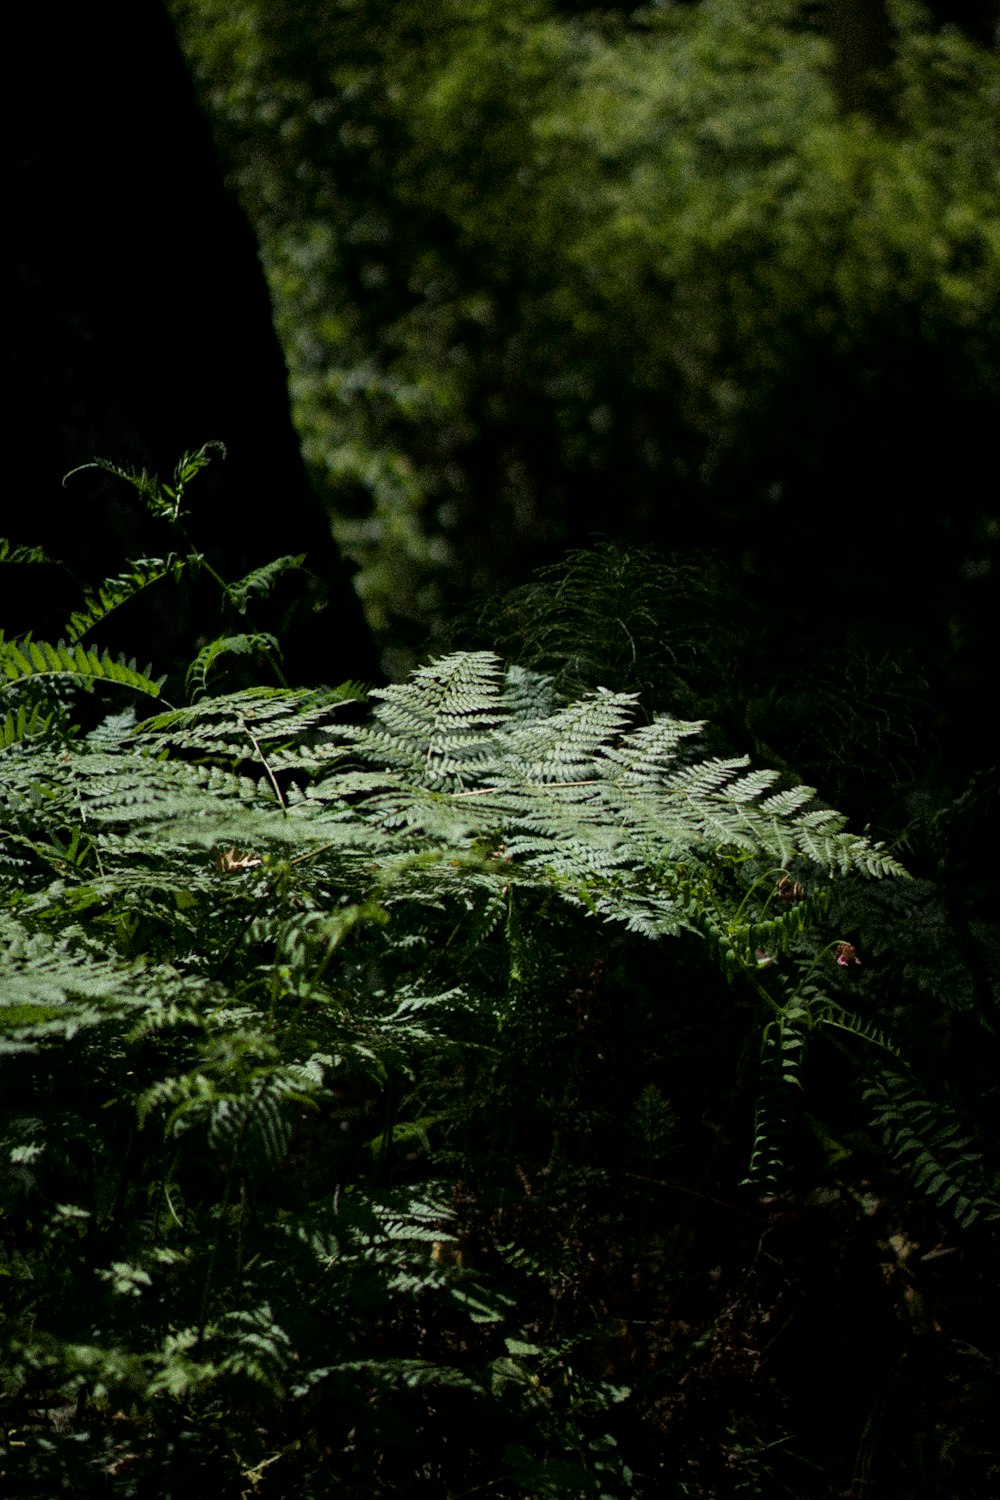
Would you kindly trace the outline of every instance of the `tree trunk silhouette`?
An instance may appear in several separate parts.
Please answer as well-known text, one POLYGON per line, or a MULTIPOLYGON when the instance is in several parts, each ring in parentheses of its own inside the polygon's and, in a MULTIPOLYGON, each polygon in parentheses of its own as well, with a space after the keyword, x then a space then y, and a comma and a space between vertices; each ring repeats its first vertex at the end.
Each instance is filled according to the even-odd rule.
MULTIPOLYGON (((253 233, 216 167, 213 144, 166 14, 158 0, 106 0, 97 8, 68 4, 18 9, 11 52, 17 141, 13 195, 14 370, 9 401, 8 506, 1 530, 21 543, 40 543, 82 580, 96 582, 136 555, 163 556, 173 544, 160 525, 142 514, 130 487, 92 470, 61 486, 64 473, 96 456, 168 477, 182 452, 219 438, 229 456, 199 477, 192 491, 191 536, 218 570, 232 580, 278 555, 305 552, 313 580, 300 575, 259 621, 260 628, 283 628, 288 679, 309 683, 378 675, 373 644, 321 506, 311 491, 290 417, 285 370, 253 233)), ((158 666, 177 668, 220 629, 216 595, 200 586, 129 605, 95 634, 102 647, 152 635, 158 666)), ((77 599, 65 570, 8 569, 0 590, 0 625, 52 634, 77 599)))

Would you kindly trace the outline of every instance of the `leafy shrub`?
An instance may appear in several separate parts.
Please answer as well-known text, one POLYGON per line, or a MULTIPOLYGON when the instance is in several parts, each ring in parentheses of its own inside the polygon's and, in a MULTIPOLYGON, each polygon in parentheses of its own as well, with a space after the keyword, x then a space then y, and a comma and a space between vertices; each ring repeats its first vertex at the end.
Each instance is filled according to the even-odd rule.
MULTIPOLYGON (((874 1111, 909 1160, 921 1115, 901 1058, 852 990, 856 948, 828 925, 831 905, 872 877, 903 885, 897 860, 778 774, 698 752, 701 724, 639 713, 636 694, 596 689, 566 702, 547 677, 482 651, 455 651, 384 691, 259 686, 212 692, 230 647, 208 646, 189 676, 191 703, 159 712, 157 680, 79 641, 129 587, 119 579, 58 643, 4 642, 0 961, 5 1482, 19 1495, 179 1494, 192 1486, 224 1496, 362 1494, 585 1495, 759 1493, 786 1438, 779 1401, 749 1430, 728 1387, 751 1376, 759 1318, 737 1299, 715 1307, 687 1260, 685 1202, 760 1232, 801 1158, 796 1135, 823 1135, 810 1099, 824 1038, 842 1042, 858 1088, 868 1056, 879 1058, 874 1111), (686 1391, 718 1406, 710 1453, 681 1436, 676 1472, 663 1473, 662 1433, 683 1434, 686 1391), (86 728, 77 723, 81 697, 118 692, 127 702, 86 728), (892 1125, 895 1077, 909 1134, 892 1125)), ((938 1121, 940 1155, 955 1180, 980 1168, 938 1121)), ((993 1213, 986 1185, 955 1191, 963 1224, 993 1213)), ((152 505, 164 492, 147 479, 135 488, 152 505)), ((937 1203, 956 1197, 936 1180, 925 1184, 937 1203)))

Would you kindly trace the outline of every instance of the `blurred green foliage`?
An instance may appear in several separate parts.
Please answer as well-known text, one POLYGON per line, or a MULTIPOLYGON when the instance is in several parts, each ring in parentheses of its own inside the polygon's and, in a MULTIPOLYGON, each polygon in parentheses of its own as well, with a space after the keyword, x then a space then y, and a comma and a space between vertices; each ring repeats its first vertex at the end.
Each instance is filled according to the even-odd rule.
MULTIPOLYGON (((872 54, 867 108, 848 108, 842 43, 826 9, 792 0, 655 5, 628 15, 558 6, 553 0, 442 0, 432 8, 401 0, 370 6, 342 0, 170 0, 227 168, 260 237, 306 456, 334 512, 337 538, 360 566, 359 586, 373 625, 400 649, 442 617, 442 590, 507 584, 596 529, 664 542, 706 541, 705 526, 752 550, 811 504, 838 506, 829 526, 844 535, 886 497, 896 525, 911 476, 937 477, 942 447, 959 466, 1000 384, 1000 157, 996 121, 1000 66, 996 53, 933 21, 921 4, 888 3, 885 57, 872 54)), ((982 505, 950 546, 982 551, 982 505)))

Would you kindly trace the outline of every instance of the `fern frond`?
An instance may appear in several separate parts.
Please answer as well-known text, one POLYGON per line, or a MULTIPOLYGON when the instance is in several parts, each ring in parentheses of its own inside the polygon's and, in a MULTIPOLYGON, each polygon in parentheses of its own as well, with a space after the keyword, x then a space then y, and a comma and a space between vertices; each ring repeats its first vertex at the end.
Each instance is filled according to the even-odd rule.
POLYGON ((753 1140, 746 1184, 773 1189, 779 1186, 785 1173, 784 1146, 797 1104, 794 1091, 802 1090, 800 1067, 811 1022, 807 1008, 793 998, 762 1031, 760 1045, 760 1068, 753 1140))
POLYGON ((1000 1202, 985 1189, 983 1156, 967 1126, 950 1107, 926 1098, 915 1080, 885 1068, 879 1071, 862 1096, 875 1126, 880 1129, 892 1159, 922 1194, 953 1216, 964 1230, 979 1220, 1000 1222, 1000 1202))
POLYGON ((561 563, 540 571, 533 580, 482 611, 481 624, 498 648, 529 667, 551 675, 556 690, 565 697, 578 698, 599 684, 626 691, 640 690, 654 706, 687 711, 700 696, 696 686, 708 667, 711 677, 723 669, 718 655, 727 640, 725 595, 714 580, 714 564, 697 557, 676 565, 646 551, 607 544, 571 552, 561 563))
POLYGON ((143 1002, 131 993, 134 974, 130 967, 106 956, 99 956, 75 940, 70 932, 58 938, 34 932, 8 917, 0 927, 0 1018, 0 1052, 31 1051, 41 1044, 72 1039, 80 1030, 100 1024, 114 1014, 126 1014, 141 1008, 143 1002))
POLYGON ((585 781, 594 775, 594 758, 627 730, 631 722, 637 700, 635 696, 599 690, 577 703, 558 710, 542 721, 513 727, 502 739, 503 760, 498 781, 509 783, 514 778, 526 783, 585 781))
POLYGON ((237 1376, 282 1400, 285 1395, 285 1378, 295 1359, 294 1347, 287 1333, 277 1322, 268 1302, 254 1308, 233 1310, 220 1317, 207 1332, 204 1342, 215 1362, 218 1378, 237 1376))
POLYGON ((5 537, 0 537, 0 563, 5 562, 13 564, 43 565, 51 564, 55 561, 47 555, 41 546, 15 546, 5 537))
POLYGON ((391 1389, 402 1385, 412 1390, 441 1386, 466 1390, 482 1395, 482 1386, 454 1366, 445 1366, 424 1360, 398 1358, 389 1360, 358 1360, 317 1367, 299 1379, 290 1393, 295 1397, 301 1397, 321 1382, 338 1379, 356 1382, 359 1376, 364 1376, 374 1389, 391 1389))
POLYGON ((738 951, 748 965, 754 962, 759 951, 773 956, 788 953, 795 939, 818 920, 825 904, 823 891, 816 892, 775 915, 751 917, 748 921, 739 917, 726 925, 727 936, 734 949, 738 951))
POLYGON ((332 689, 290 689, 274 687, 257 687, 201 700, 190 707, 144 719, 132 737, 132 743, 153 756, 182 754, 217 758, 227 763, 247 758, 250 743, 246 730, 251 727, 255 738, 273 753, 285 745, 302 749, 318 740, 315 731, 334 728, 336 707, 364 700, 366 692, 360 684, 348 683, 332 689))
POLYGON ((33 739, 39 740, 43 739, 52 721, 52 712, 46 712, 40 703, 21 703, 15 712, 9 710, 0 723, 0 752, 33 739))
POLYGON ((185 688, 192 700, 207 695, 209 674, 225 656, 249 656, 260 654, 266 659, 274 658, 280 661, 280 647, 276 638, 269 633, 259 632, 255 633, 240 633, 217 638, 203 647, 188 668, 185 679, 185 688))
POLYGON ((493 736, 503 720, 501 665, 491 652, 459 652, 417 669, 410 682, 372 691, 372 697, 378 701, 372 727, 348 730, 348 737, 368 759, 375 759, 394 769, 410 771, 422 784, 439 789, 462 788, 467 777, 485 764, 493 746, 493 736))
POLYGON ((282 556, 252 571, 236 582, 227 585, 227 595, 239 614, 245 614, 251 600, 267 596, 280 578, 289 573, 302 571, 305 561, 305 554, 282 556))
MULTIPOLYGON (((609 1120, 608 1142, 649 1166, 689 1139, 677 1123, 693 1099, 681 1065, 666 1073, 656 978, 671 964, 662 939, 687 932, 667 1005, 722 1010, 761 1062, 750 1180, 778 1184, 817 1027, 886 1040, 810 980, 828 946, 816 935, 833 873, 868 874, 874 851, 804 789, 778 789, 776 774, 699 751, 701 724, 665 717, 638 726, 635 693, 594 691, 567 706, 548 681, 479 652, 454 654, 377 696, 367 725, 342 722, 359 693, 255 688, 210 698, 137 724, 130 713, 109 716, 90 733, 31 734, 49 710, 14 682, 0 807, 11 878, 0 906, 0 1039, 10 1120, 0 1132, 0 1188, 19 1195, 30 1172, 61 1210, 48 1239, 25 1253, 39 1286, 49 1252, 66 1299, 86 1236, 86 1328, 128 1330, 135 1350, 51 1342, 51 1388, 74 1393, 84 1378, 125 1393, 157 1434, 164 1394, 219 1416, 227 1435, 253 1402, 252 1421, 277 1431, 275 1412, 332 1384, 362 1412, 404 1390, 460 1386, 491 1399, 466 1325, 480 1323, 507 1358, 490 1365, 497 1387, 517 1381, 546 1423, 565 1407, 564 1353, 594 1339, 585 1319, 560 1317, 547 1348, 540 1329, 552 1300, 531 1278, 580 1280, 579 1222, 614 1186, 611 1172, 575 1166, 562 1119, 609 1120), (634 994, 629 931, 661 946, 638 961, 643 1014, 610 1014, 616 1098, 600 1116, 585 1100, 591 1048, 591 1017, 634 994), (520 1319, 512 1297, 476 1280, 477 1214, 488 1235, 516 1241, 497 1257, 543 1307, 542 1318, 520 1319), (431 1298, 456 1368, 412 1358, 431 1298), (67 1088, 41 1127, 27 1060, 67 1088), (630 1086, 618 1088, 638 1037, 651 1051, 630 1086), (508 1179, 542 1139, 522 1192, 508 1179), (60 1188, 87 1179, 78 1208, 60 1188), (62 1142, 63 1162, 48 1164, 49 1142, 62 1142), (832 855, 819 868, 806 847, 832 855), (551 1176, 532 1170, 551 1154, 551 1176)), ((35 1328, 37 1283, 17 1270, 11 1327, 35 1328)), ((598 1382, 571 1388, 602 1411, 621 1399, 622 1388, 598 1382)), ((934 1161, 953 1168, 965 1145, 956 1135, 940 1145, 934 1161)))
POLYGON ((89 686, 105 682, 153 697, 159 696, 164 678, 154 680, 149 677, 149 667, 144 674, 138 670, 134 661, 126 663, 123 656, 113 659, 108 652, 100 653, 86 648, 81 644, 49 643, 25 639, 19 642, 0 642, 0 670, 11 684, 34 678, 70 678, 89 686))
POLYGON ((503 706, 507 723, 513 727, 519 723, 531 724, 549 718, 560 705, 555 692, 552 679, 540 673, 530 671, 516 664, 509 664, 505 672, 502 696, 503 706))
POLYGON ((142 470, 127 469, 106 459, 97 458, 70 471, 64 476, 63 485, 76 474, 92 469, 103 471, 131 485, 150 514, 175 522, 184 513, 183 504, 187 486, 199 472, 210 464, 214 454, 226 458, 225 444, 213 439, 194 452, 184 454, 176 466, 172 483, 161 483, 157 477, 142 470))
POLYGON ((140 559, 130 565, 129 571, 104 581, 94 592, 88 595, 83 609, 73 613, 66 627, 66 636, 71 644, 79 641, 92 627, 140 593, 168 577, 180 578, 188 562, 172 555, 166 559, 140 559))
POLYGON ((900 1047, 883 1027, 847 1009, 812 986, 804 986, 800 993, 807 1002, 817 1024, 861 1038, 871 1045, 896 1058, 900 1056, 900 1047))

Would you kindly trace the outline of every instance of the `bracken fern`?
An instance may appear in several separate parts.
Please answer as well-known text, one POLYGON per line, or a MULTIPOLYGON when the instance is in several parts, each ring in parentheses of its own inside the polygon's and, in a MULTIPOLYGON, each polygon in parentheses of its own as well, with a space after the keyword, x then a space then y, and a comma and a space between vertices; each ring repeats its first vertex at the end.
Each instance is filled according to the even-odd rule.
MULTIPOLYGON (((551 679, 482 651, 456 651, 369 697, 359 685, 307 691, 272 685, 210 696, 209 667, 223 666, 228 644, 202 654, 191 675, 192 704, 138 719, 133 704, 86 731, 73 727, 72 692, 127 688, 137 702, 156 699, 156 681, 77 643, 48 648, 26 640, 3 646, 9 706, 0 705, 0 1068, 4 1084, 0 1153, 6 1319, 0 1331, 11 1446, 4 1471, 22 1493, 175 1493, 210 1482, 218 1495, 326 1495, 335 1484, 377 1493, 447 1492, 450 1458, 441 1434, 469 1432, 456 1473, 499 1494, 625 1495, 645 1492, 616 1445, 629 1384, 608 1378, 607 1334, 588 1311, 584 1214, 600 1215, 613 1185, 703 1196, 695 1180, 662 1180, 684 1135, 683 1108, 646 1071, 665 1037, 677 1048, 702 1007, 739 1035, 736 1051, 721 1038, 715 1071, 759 1057, 756 1124, 745 1120, 739 1149, 753 1196, 782 1188, 790 1134, 819 1036, 885 1059, 869 1087, 868 1112, 916 1183, 964 1224, 995 1214, 968 1141, 912 1092, 893 1042, 836 981, 831 894, 869 879, 903 876, 895 857, 779 774, 700 751, 702 724, 642 711, 636 693, 593 690, 566 702, 551 679), (618 1036, 645 1053, 607 1066, 618 1036), (581 1153, 584 1126, 602 1143, 581 1153), (551 1183, 558 1219, 544 1220, 551 1183), (502 1434, 501 1478, 490 1456, 502 1434)), ((170 490, 134 481, 168 511, 184 492, 184 476, 170 490)), ((101 616, 75 615, 79 635, 101 616)), ((112 586, 92 597, 113 608, 112 586)))

